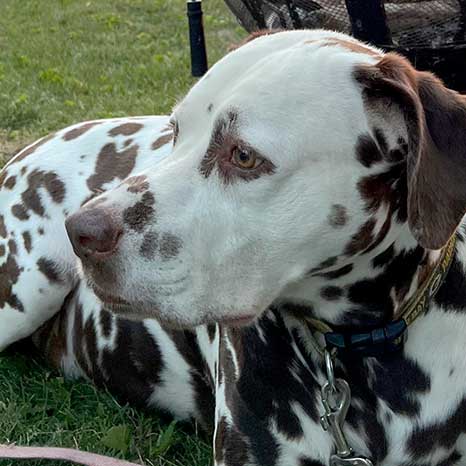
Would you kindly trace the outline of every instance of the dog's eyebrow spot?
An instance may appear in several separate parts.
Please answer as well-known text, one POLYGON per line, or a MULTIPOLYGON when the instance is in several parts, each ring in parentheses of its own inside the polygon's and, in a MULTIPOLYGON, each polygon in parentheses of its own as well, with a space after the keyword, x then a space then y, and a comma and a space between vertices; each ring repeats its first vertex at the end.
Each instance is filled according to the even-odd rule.
POLYGON ((331 210, 328 217, 328 221, 331 226, 335 228, 341 228, 346 224, 348 220, 347 209, 343 205, 339 204, 335 204, 331 206, 331 210))
POLYGON ((207 108, 207 111, 210 113, 211 112, 213 108, 213 104, 211 103, 210 103, 207 108))

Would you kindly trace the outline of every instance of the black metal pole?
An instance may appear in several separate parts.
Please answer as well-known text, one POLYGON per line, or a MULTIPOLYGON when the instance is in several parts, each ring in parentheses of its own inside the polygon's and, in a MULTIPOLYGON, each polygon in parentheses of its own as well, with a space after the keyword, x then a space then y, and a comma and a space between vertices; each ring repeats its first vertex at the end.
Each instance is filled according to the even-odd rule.
POLYGON ((351 24, 352 33, 355 38, 381 46, 392 44, 391 32, 387 24, 386 15, 384 7, 383 0, 345 0, 346 5, 351 24))
POLYGON ((187 3, 187 11, 189 26, 190 47, 191 55, 191 69, 193 77, 200 77, 204 75, 208 69, 206 48, 202 17, 202 0, 189 0, 187 3))

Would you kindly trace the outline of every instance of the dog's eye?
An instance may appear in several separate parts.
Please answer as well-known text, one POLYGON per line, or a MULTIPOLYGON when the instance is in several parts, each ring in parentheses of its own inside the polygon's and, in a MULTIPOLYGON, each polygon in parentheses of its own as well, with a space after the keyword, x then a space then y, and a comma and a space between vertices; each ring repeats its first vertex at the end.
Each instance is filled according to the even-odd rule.
POLYGON ((257 168, 263 161, 253 152, 249 150, 238 147, 235 147, 232 152, 231 162, 236 166, 242 169, 246 169, 248 170, 257 168))

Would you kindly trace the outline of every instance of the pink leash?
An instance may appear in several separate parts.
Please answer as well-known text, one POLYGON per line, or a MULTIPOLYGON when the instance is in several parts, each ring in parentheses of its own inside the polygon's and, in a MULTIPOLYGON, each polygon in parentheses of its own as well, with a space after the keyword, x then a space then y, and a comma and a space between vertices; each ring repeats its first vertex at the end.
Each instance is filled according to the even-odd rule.
POLYGON ((88 452, 65 448, 41 447, 23 447, 11 445, 0 445, 0 458, 19 459, 43 459, 64 460, 87 466, 141 466, 141 464, 137 464, 88 452))

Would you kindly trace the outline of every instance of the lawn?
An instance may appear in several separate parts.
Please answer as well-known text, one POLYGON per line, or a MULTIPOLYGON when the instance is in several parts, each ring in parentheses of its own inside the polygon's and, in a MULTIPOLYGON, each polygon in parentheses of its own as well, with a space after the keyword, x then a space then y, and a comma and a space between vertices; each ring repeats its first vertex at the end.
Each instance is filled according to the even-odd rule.
MULTIPOLYGON (((190 74, 185 1, 176 0, 2 0, 0 20, 0 162, 4 163, 17 149, 51 131, 81 120, 128 115, 168 113, 175 103, 195 81, 190 74)), ((210 464, 211 451, 208 438, 197 434, 195 425, 181 426, 159 419, 157 414, 138 411, 128 406, 119 405, 111 395, 82 382, 66 382, 58 373, 48 370, 38 356, 32 356, 30 351, 11 349, 0 357, 0 443, 11 442, 27 445, 49 445, 75 447, 153 465, 206 466, 210 464)), ((221 0, 204 1, 205 21, 210 65, 219 59, 231 44, 245 36, 221 0)), ((58 466, 64 463, 28 461, 27 466, 58 466)), ((0 466, 19 464, 0 460, 0 466)))

